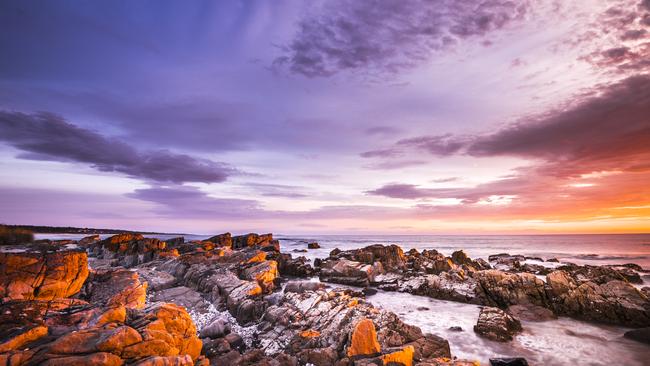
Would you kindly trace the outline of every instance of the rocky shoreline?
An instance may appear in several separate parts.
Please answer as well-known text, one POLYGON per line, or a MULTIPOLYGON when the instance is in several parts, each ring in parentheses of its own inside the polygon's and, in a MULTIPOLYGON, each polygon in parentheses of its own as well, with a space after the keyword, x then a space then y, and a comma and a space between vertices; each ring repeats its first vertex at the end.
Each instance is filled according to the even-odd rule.
MULTIPOLYGON (((347 251, 335 250, 312 265, 307 259, 280 252, 280 244, 271 234, 234 236, 224 233, 205 240, 187 242, 181 237, 163 241, 127 232, 102 240, 96 234, 78 241, 39 241, 23 246, 0 246, 0 365, 377 365, 477 365, 478 361, 453 358, 448 341, 402 321, 396 314, 373 306, 364 297, 378 289, 484 306, 473 329, 479 336, 506 343, 523 328, 519 320, 544 321, 560 316, 637 328, 629 337, 647 343, 650 324, 650 287, 636 288, 642 268, 631 264, 616 266, 581 266, 536 258, 505 254, 492 255, 486 260, 469 258, 460 250, 447 257, 433 250, 403 252, 397 245, 375 245, 347 251)), ((526 365, 525 359, 494 359, 491 365, 526 365)))

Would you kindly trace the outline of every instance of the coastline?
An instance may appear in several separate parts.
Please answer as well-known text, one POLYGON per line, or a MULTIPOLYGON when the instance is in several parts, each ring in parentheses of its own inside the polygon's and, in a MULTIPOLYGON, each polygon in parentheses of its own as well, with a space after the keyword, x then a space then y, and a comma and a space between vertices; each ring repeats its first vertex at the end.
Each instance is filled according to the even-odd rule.
MULTIPOLYGON (((218 320, 243 334, 239 335, 247 349, 230 350, 218 355, 205 346, 225 337, 202 337, 203 349, 191 362, 211 362, 235 351, 241 359, 255 351, 258 358, 290 365, 292 356, 299 364, 310 357, 321 360, 360 364, 383 357, 410 358, 412 364, 464 364, 452 358, 452 354, 488 365, 490 357, 508 356, 528 358, 534 364, 547 361, 557 365, 559 344, 540 343, 540 339, 552 340, 560 335, 567 339, 578 339, 564 356, 578 359, 608 343, 611 353, 631 365, 642 359, 634 356, 649 351, 650 346, 621 337, 630 327, 649 326, 650 312, 645 294, 645 310, 611 308, 613 312, 606 317, 587 319, 571 309, 572 299, 558 305, 559 298, 547 292, 548 283, 540 280, 544 295, 538 299, 533 284, 543 271, 548 276, 557 271, 589 277, 585 282, 600 286, 616 285, 628 292, 632 282, 638 282, 636 268, 595 267, 586 272, 583 266, 566 267, 566 262, 546 267, 515 255, 495 257, 484 263, 456 253, 449 257, 437 253, 412 251, 389 247, 341 250, 319 260, 314 268, 307 259, 294 258, 293 247, 266 235, 249 235, 234 237, 224 234, 202 241, 172 240, 162 241, 130 235, 119 235, 102 240, 97 236, 78 241, 70 240, 49 243, 56 249, 52 253, 79 252, 70 245, 86 249, 91 276, 121 277, 126 273, 136 274, 137 287, 145 287, 145 294, 136 306, 147 308, 158 300, 184 305, 200 334, 218 320), (481 306, 507 309, 525 298, 523 303, 548 308, 561 317, 540 322, 521 319, 523 331, 513 333, 509 342, 504 343, 486 340, 467 327, 475 322, 481 306), (309 321, 309 329, 287 329, 282 320, 271 315, 280 309, 299 309, 303 322, 311 309, 299 306, 317 298, 323 303, 345 305, 351 316, 331 330, 330 324, 316 318, 309 321), (377 329, 381 351, 351 357, 345 353, 353 346, 350 341, 360 318, 357 313, 365 314, 377 329), (382 323, 386 317, 402 318, 393 331, 398 333, 412 326, 422 328, 420 338, 401 342, 389 341, 382 332, 394 326, 382 323), (526 278, 530 283, 497 282, 492 288, 480 287, 468 288, 475 279, 487 278, 490 284, 494 276, 508 278, 526 278), (441 328, 439 323, 447 324, 455 312, 465 313, 462 331, 452 333, 441 328), (344 333, 343 339, 333 340, 327 332, 344 333), (567 329, 582 326, 586 331, 567 334, 567 329), (414 306, 399 309, 403 304, 420 302, 430 305, 414 306), (425 359, 419 346, 432 352, 425 359), (472 343, 483 345, 474 352, 470 351, 472 343), (301 337, 302 332, 310 330, 313 337, 301 337), (308 347, 310 354, 301 353, 300 347, 308 347), (584 344, 586 353, 574 350, 584 344), (536 347, 542 349, 538 354, 529 352, 536 347), (321 352, 333 346, 336 352, 321 352), (462 280, 452 279, 462 273, 462 280), (450 340, 445 351, 445 337, 450 340), (615 325, 600 325, 603 321, 615 325), (292 342, 302 345, 296 349, 292 342), (513 352, 498 351, 511 348, 513 352), (431 284, 443 285, 434 289, 431 284), (215 278, 214 270, 221 274, 215 278), (249 289, 242 294, 240 288, 249 289)), ((83 290, 71 296, 87 302, 89 296, 83 290)), ((613 359, 593 360, 605 364, 613 359)))

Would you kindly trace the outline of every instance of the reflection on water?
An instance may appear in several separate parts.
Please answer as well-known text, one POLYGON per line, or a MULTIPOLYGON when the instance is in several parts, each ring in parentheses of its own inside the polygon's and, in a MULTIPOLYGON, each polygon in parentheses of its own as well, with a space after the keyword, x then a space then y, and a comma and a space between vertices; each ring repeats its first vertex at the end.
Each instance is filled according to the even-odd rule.
POLYGON ((423 331, 439 335, 447 339, 450 343, 452 354, 460 358, 479 360, 483 364, 489 364, 488 358, 502 356, 516 356, 525 357, 531 365, 618 365, 641 366, 648 365, 650 358, 650 346, 639 343, 622 337, 627 328, 593 324, 565 318, 543 322, 532 322, 522 321, 523 330, 512 342, 502 343, 491 341, 476 335, 473 331, 480 310, 479 306, 426 298, 409 294, 379 291, 376 295, 369 296, 367 300, 377 306, 396 313, 406 322, 421 327, 423 331), (460 332, 450 330, 451 326, 459 326, 464 330, 460 332))

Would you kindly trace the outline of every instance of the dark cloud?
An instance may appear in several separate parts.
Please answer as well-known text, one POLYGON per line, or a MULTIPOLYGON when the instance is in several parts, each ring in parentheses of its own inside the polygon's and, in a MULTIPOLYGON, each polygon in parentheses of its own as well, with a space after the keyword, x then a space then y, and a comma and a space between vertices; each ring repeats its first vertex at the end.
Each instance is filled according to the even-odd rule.
POLYGON ((485 36, 489 33, 502 28, 514 20, 523 18, 528 6, 527 2, 503 0, 443 0, 439 1, 417 0, 406 1, 402 0, 360 1, 348 1, 326 2, 324 7, 302 19, 298 25, 297 33, 289 45, 284 48, 284 54, 275 60, 274 65, 288 67, 291 72, 311 77, 326 77, 341 71, 359 69, 393 73, 425 62, 434 52, 448 47, 466 38, 485 36))
POLYGON ((558 173, 599 171, 616 169, 621 170, 631 169, 650 157, 650 76, 635 76, 598 90, 598 95, 579 102, 573 106, 565 109, 549 112, 539 117, 526 119, 493 134, 477 137, 467 148, 467 153, 474 156, 515 156, 527 158, 540 159, 548 164, 553 164, 558 173))
POLYGON ((132 177, 160 182, 171 182, 175 183, 192 182, 212 183, 225 181, 228 176, 236 172, 234 169, 224 164, 163 150, 149 151, 139 151, 129 144, 123 141, 103 136, 96 132, 73 125, 59 116, 47 113, 27 114, 15 112, 0 111, 0 140, 21 151, 19 158, 37 160, 73 162, 87 164, 100 171, 121 173, 132 177))
POLYGON ((467 138, 454 136, 450 134, 445 135, 431 136, 425 136, 406 139, 398 141, 396 145, 401 146, 414 148, 426 151, 433 155, 440 156, 446 156, 458 153, 467 143, 467 138))
POLYGON ((399 149, 391 148, 387 148, 389 149, 383 149, 367 151, 360 154, 361 157, 368 158, 373 158, 378 157, 382 158, 393 157, 399 156, 403 154, 399 149))
POLYGON ((550 111, 541 115, 527 117, 514 124, 502 128, 491 134, 468 136, 443 135, 439 136, 423 136, 398 141, 395 145, 386 149, 362 154, 362 156, 389 159, 393 157, 395 150, 408 149, 427 152, 435 156, 462 154, 478 157, 511 156, 536 160, 538 165, 543 165, 554 174, 572 175, 605 170, 633 170, 644 169, 643 161, 650 161, 650 75, 631 77, 613 84, 594 89, 587 98, 581 97, 566 107, 550 111))
POLYGON ((431 180, 432 183, 445 183, 457 181, 461 178, 458 177, 450 177, 446 178, 443 178, 431 180))
POLYGON ((378 135, 393 136, 401 132, 401 130, 397 128, 389 126, 374 126, 376 127, 372 127, 365 130, 366 134, 371 135, 378 135))

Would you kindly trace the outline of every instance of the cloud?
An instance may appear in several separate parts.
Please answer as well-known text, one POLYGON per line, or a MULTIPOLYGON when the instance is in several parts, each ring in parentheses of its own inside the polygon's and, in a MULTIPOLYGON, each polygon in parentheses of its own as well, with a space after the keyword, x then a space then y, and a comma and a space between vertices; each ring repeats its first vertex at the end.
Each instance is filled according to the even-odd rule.
POLYGON ((164 150, 155 150, 139 151, 129 144, 120 140, 106 137, 96 132, 73 125, 59 116, 48 113, 25 114, 16 112, 0 111, 0 140, 22 152, 18 158, 36 160, 72 162, 87 164, 100 171, 121 173, 131 177, 159 182, 171 182, 175 183, 192 182, 212 183, 225 181, 229 175, 236 173, 236 170, 225 164, 197 158, 164 150))
POLYGON ((635 76, 597 90, 598 95, 577 102, 567 108, 549 112, 541 116, 526 118, 515 124, 502 129, 493 134, 476 137, 466 148, 469 155, 480 157, 489 156, 512 156, 535 159, 539 159, 566 172, 582 173, 603 170, 632 170, 636 168, 650 157, 650 76, 635 76))
POLYGON ((445 156, 452 155, 459 152, 466 144, 466 139, 462 137, 457 137, 450 134, 445 135, 431 136, 425 136, 406 139, 398 141, 396 145, 398 146, 411 147, 426 151, 433 155, 440 156, 445 156))
POLYGON ((275 59, 274 66, 287 67, 291 72, 309 77, 327 77, 346 70, 371 70, 381 73, 392 73, 413 67, 428 60, 435 51, 447 48, 463 39, 479 38, 504 27, 515 20, 522 19, 529 5, 527 1, 489 0, 444 0, 438 1, 416 0, 357 1, 348 0, 325 3, 323 7, 303 18, 299 23, 296 35, 283 50, 283 55, 275 59))
POLYGON ((168 216, 182 218, 231 218, 244 217, 251 218, 255 217, 262 212, 259 202, 255 200, 228 198, 219 198, 213 197, 195 187, 185 186, 157 186, 155 187, 137 189, 133 192, 125 195, 128 197, 157 204, 163 208, 155 211, 164 216, 168 216))
POLYGON ((635 171, 647 169, 650 158, 650 75, 641 75, 628 78, 616 83, 602 86, 591 91, 587 97, 580 96, 566 106, 538 115, 525 117, 490 134, 465 136, 445 135, 415 137, 398 141, 392 146, 384 149, 363 153, 363 157, 387 159, 396 156, 396 151, 406 154, 405 149, 428 153, 435 156, 445 156, 461 154, 479 157, 509 156, 533 160, 538 168, 547 170, 549 174, 572 176, 596 171, 613 170, 635 171))

